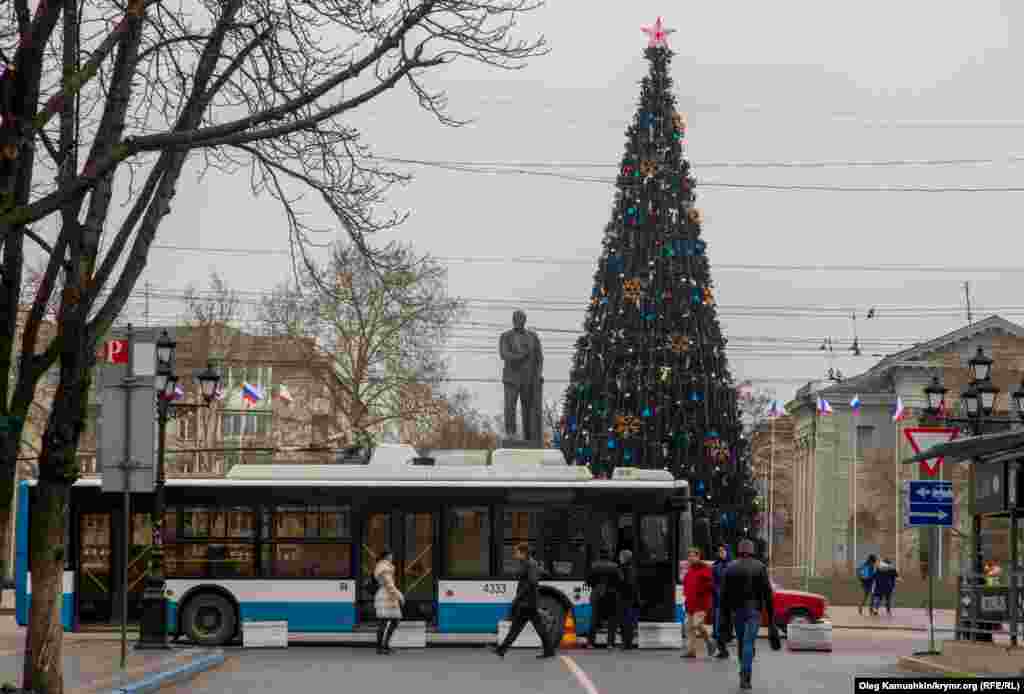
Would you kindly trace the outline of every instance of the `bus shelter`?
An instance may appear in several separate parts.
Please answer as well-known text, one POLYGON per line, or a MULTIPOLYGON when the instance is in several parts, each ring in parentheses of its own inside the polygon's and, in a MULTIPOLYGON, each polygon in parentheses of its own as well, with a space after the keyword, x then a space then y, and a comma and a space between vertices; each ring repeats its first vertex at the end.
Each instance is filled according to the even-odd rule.
POLYGON ((970 500, 972 561, 970 569, 962 573, 959 580, 955 634, 957 640, 992 640, 992 632, 1007 623, 1012 645, 1017 646, 1024 616, 1024 574, 1018 549, 1020 534, 1019 520, 1024 514, 1024 431, 1016 430, 970 437, 934 446, 903 461, 906 465, 940 457, 951 462, 968 462, 973 468, 970 500), (1010 567, 995 585, 985 581, 982 533, 985 523, 1000 518, 1009 520, 1010 567))

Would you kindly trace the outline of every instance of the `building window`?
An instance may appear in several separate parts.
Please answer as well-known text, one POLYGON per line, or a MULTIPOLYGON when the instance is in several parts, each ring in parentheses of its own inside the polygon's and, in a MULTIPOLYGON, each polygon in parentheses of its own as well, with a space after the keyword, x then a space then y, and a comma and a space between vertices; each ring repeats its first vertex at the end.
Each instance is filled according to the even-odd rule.
POLYGON ((239 366, 235 365, 226 369, 227 389, 239 388, 244 382, 258 387, 265 397, 269 397, 272 386, 272 366, 239 366))
POLYGON ((875 447, 875 427, 867 425, 864 426, 858 425, 856 429, 856 442, 858 453, 858 457, 863 457, 862 451, 875 447))
POLYGON ((177 428, 177 438, 182 441, 192 441, 196 439, 196 417, 194 412, 181 413, 176 420, 177 428))
POLYGON ((224 412, 222 416, 222 436, 227 437, 236 437, 246 435, 266 435, 272 432, 272 414, 264 412, 224 412))
POLYGON ((489 510, 485 507, 452 508, 446 515, 446 536, 447 540, 446 555, 446 575, 453 578, 472 578, 485 577, 490 574, 491 540, 489 510))

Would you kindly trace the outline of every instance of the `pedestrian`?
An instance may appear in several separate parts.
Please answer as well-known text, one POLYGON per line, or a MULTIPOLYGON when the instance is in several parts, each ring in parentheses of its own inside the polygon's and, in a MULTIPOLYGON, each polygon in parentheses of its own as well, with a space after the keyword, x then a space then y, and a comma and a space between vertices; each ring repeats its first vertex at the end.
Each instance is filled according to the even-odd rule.
POLYGON ((619 592, 623 577, 623 572, 616 563, 612 561, 610 552, 606 547, 599 552, 599 557, 591 566, 585 582, 591 587, 590 601, 591 607, 591 624, 588 636, 588 647, 596 647, 596 635, 601 625, 606 621, 608 622, 608 648, 614 648, 619 618, 619 592))
POLYGON ((717 656, 720 660, 728 658, 728 652, 727 645, 731 638, 728 627, 728 620, 723 619, 723 611, 721 607, 721 596, 722 584, 727 567, 731 561, 731 557, 728 546, 723 544, 718 547, 718 555, 712 567, 712 573, 714 585, 713 606, 713 636, 718 648, 717 656))
POLYGON ((388 548, 384 548, 374 569, 373 576, 378 586, 374 596, 374 607, 378 622, 376 645, 378 654, 392 654, 390 642, 403 616, 402 609, 406 598, 398 589, 394 581, 395 571, 393 560, 393 552, 388 548))
POLYGON ((892 598, 898 574, 895 564, 891 560, 887 559, 879 562, 876 570, 874 584, 874 595, 872 605, 872 613, 878 616, 880 606, 884 601, 888 616, 892 617, 892 598))
POLYGON ((731 563, 727 569, 723 582, 722 607, 731 613, 736 635, 740 660, 740 689, 751 690, 754 644, 760 628, 762 612, 769 614, 768 625, 771 648, 776 651, 781 649, 781 641, 774 618, 773 592, 767 569, 763 563, 753 558, 754 546, 752 541, 745 539, 738 544, 739 559, 731 563))
POLYGON ((870 607, 870 602, 872 598, 874 581, 877 563, 877 557, 873 554, 869 554, 864 563, 858 568, 857 573, 859 579, 861 583, 864 595, 858 609, 858 614, 863 614, 863 609, 866 605, 870 607))
POLYGON ((711 568, 701 557, 700 549, 692 546, 688 551, 688 568, 683 581, 683 588, 686 616, 686 643, 681 658, 697 658, 697 641, 703 638, 709 656, 715 655, 715 646, 708 629, 707 622, 712 608, 714 588, 714 581, 711 568))
POLYGON ((623 645, 623 650, 631 650, 637 648, 636 639, 636 628, 638 623, 639 611, 638 594, 636 588, 636 571, 632 559, 632 551, 623 549, 619 554, 619 561, 622 574, 622 580, 619 584, 619 603, 621 632, 623 645))
POLYGON ((516 595, 511 605, 510 616, 511 625, 504 641, 493 649, 496 654, 503 657, 522 631, 527 623, 531 623, 542 642, 543 652, 538 658, 554 658, 556 644, 551 643, 551 635, 538 610, 539 595, 538 590, 541 570, 536 561, 529 556, 529 546, 525 543, 520 543, 513 548, 513 558, 520 563, 516 595))
POLYGON ((989 587, 999 587, 1001 584, 1001 568, 997 560, 991 559, 986 562, 984 571, 985 581, 985 585, 989 587))

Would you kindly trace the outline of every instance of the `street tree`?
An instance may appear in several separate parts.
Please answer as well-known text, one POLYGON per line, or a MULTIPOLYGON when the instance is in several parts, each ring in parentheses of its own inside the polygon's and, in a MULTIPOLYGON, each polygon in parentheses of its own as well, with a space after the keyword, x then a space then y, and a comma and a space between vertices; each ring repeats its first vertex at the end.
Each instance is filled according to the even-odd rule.
POLYGON ((1 503, 9 499, 23 421, 42 373, 59 361, 60 382, 44 435, 30 557, 33 590, 23 686, 51 694, 63 692, 60 599, 69 488, 80 474, 75 454, 84 423, 97 346, 120 315, 147 262, 160 225, 169 213, 186 164, 248 174, 256 194, 267 193, 284 205, 295 266, 305 264, 307 238, 315 230, 306 219, 299 192, 310 190, 369 259, 377 258, 372 236, 399 223, 404 216, 375 214, 390 185, 406 178, 379 165, 351 121, 353 112, 404 82, 422 107, 448 126, 461 123, 448 112, 444 94, 429 87, 429 76, 457 60, 513 69, 546 50, 543 39, 520 41, 512 36, 520 15, 537 7, 537 0, 229 0, 169 4, 160 0, 42 0, 33 11, 26 0, 11 0, 0 13, 0 113, 0 417, 1 503), (26 261, 36 253, 46 258, 46 269, 32 297, 22 292, 26 261), (40 327, 56 292, 60 327, 56 338, 37 346, 40 327), (10 377, 17 341, 23 358, 15 380, 10 377), (28 317, 19 336, 17 316, 24 306, 28 317))
POLYGON ((478 409, 474 403, 475 397, 468 389, 460 388, 451 393, 445 394, 443 399, 447 406, 447 410, 442 416, 436 417, 424 431, 418 432, 412 443, 422 451, 453 449, 482 449, 493 450, 497 445, 497 435, 490 417, 478 409))
POLYGON ((328 262, 321 264, 308 263, 295 283, 285 282, 264 299, 258 310, 259 318, 274 335, 289 336, 312 353, 307 355, 311 363, 326 361, 330 366, 325 386, 336 410, 343 414, 344 424, 351 436, 349 445, 372 446, 383 427, 432 421, 447 409, 434 393, 447 371, 442 348, 452 328, 465 309, 463 302, 446 294, 446 268, 429 257, 417 255, 409 246, 394 244, 376 251, 374 260, 367 257, 355 243, 340 242, 333 245, 328 262))

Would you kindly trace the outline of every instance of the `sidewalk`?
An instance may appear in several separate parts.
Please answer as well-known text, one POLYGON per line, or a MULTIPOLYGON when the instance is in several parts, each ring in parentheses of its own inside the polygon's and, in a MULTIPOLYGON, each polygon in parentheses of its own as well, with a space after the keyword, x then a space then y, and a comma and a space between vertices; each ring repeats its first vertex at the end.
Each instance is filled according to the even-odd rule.
MULTIPOLYGON (((103 633, 65 634, 63 649, 65 691, 69 694, 89 694, 105 692, 145 680, 153 680, 156 675, 179 670, 183 675, 196 674, 202 670, 189 671, 201 666, 203 670, 218 666, 224 658, 208 657, 221 652, 211 650, 176 646, 166 651, 134 651, 137 633, 128 633, 128 648, 125 671, 120 671, 120 632, 103 633)), ((12 617, 0 617, 0 685, 6 682, 21 685, 25 629, 17 626, 12 617)), ((150 686, 129 691, 156 691, 151 681, 150 686)))
MULTIPOLYGON (((882 612, 879 616, 871 616, 865 608, 863 615, 859 614, 856 606, 841 606, 829 605, 828 614, 834 628, 875 630, 879 629, 921 631, 929 631, 929 617, 927 608, 895 608, 891 617, 882 612)), ((934 613, 935 630, 953 631, 954 627, 955 615, 954 610, 942 610, 936 609, 934 613)))

